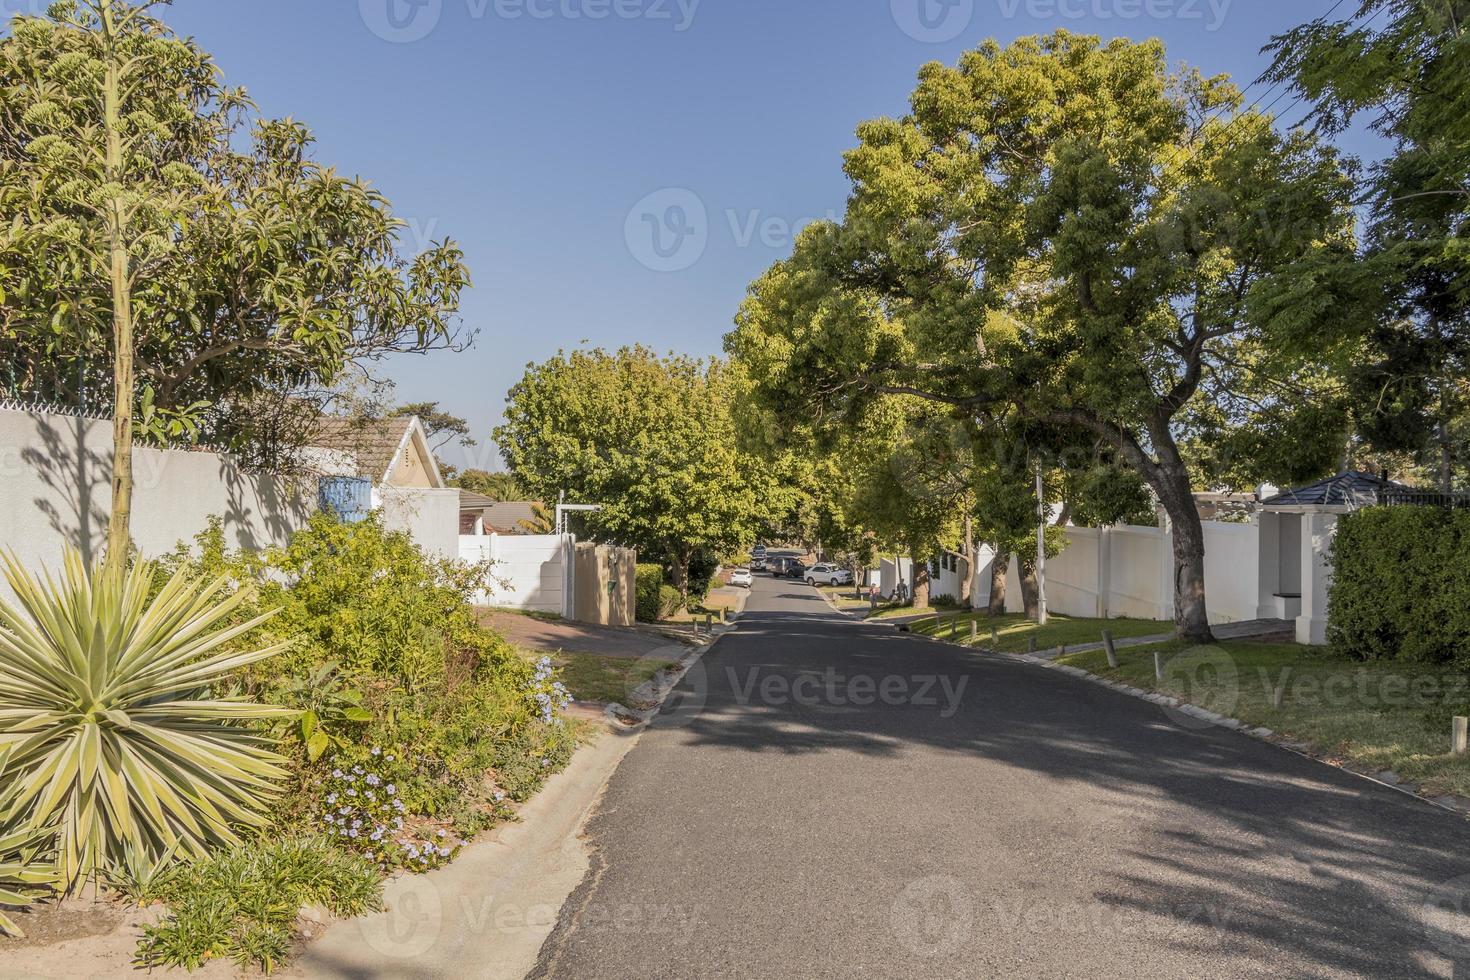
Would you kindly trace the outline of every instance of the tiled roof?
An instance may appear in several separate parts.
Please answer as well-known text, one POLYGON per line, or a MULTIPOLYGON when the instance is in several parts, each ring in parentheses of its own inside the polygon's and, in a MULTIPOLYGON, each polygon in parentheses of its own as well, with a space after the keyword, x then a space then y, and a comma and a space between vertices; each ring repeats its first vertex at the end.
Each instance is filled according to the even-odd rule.
POLYGON ((311 441, 314 446, 350 453, 356 460, 357 475, 370 479, 377 483, 384 480, 388 469, 414 420, 413 416, 404 416, 375 419, 346 418, 329 416, 319 420, 311 441))
POLYGON ((1409 490, 1405 485, 1360 472, 1350 471, 1309 485, 1285 491, 1263 501, 1262 506, 1292 506, 1305 505, 1362 507, 1377 503, 1380 492, 1387 490, 1409 490))

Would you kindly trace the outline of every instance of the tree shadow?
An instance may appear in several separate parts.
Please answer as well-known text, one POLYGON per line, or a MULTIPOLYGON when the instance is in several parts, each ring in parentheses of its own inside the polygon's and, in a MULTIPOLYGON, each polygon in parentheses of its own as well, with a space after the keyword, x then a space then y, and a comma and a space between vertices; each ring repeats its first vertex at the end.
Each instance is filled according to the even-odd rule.
POLYGON ((20 452, 21 462, 31 467, 50 494, 33 498, 32 503, 45 518, 51 529, 67 543, 77 548, 88 563, 99 553, 105 538, 110 505, 111 456, 88 446, 87 431, 96 421, 80 417, 33 415, 32 419, 40 447, 28 446, 20 452))
MULTIPOLYGON (((1019 782, 1058 805, 1034 830, 1041 840, 1035 877, 1086 881, 1087 898, 1070 909, 1077 919, 1050 918, 1035 943, 1078 942, 1107 950, 1127 937, 1197 962, 1219 963, 1220 975, 1277 971, 1295 959, 1317 973, 1384 977, 1446 975, 1452 958, 1470 964, 1470 879, 1470 824, 1460 817, 1359 777, 1221 727, 1196 727, 1154 704, 1064 674, 899 633, 891 626, 843 622, 833 614, 748 613, 739 630, 719 643, 703 661, 701 675, 687 676, 653 726, 683 729, 676 737, 694 746, 788 756, 847 752, 904 764, 920 757, 951 781, 959 774, 1019 782), (800 703, 792 694, 797 678, 830 679, 844 679, 937 676, 966 684, 951 715, 943 717, 944 703, 854 703, 841 681, 800 703), (1426 927, 1436 908, 1449 921, 1426 927), (773 675, 784 681, 763 691, 761 681, 773 675)), ((975 959, 996 929, 1018 926, 1005 908, 1020 886, 1013 882, 976 895, 985 924, 959 952, 975 959)), ((1014 807, 976 785, 976 834, 993 833, 1014 807)), ((956 867, 954 874, 983 882, 986 870, 956 867)), ((945 973, 940 959, 927 967, 945 973)))

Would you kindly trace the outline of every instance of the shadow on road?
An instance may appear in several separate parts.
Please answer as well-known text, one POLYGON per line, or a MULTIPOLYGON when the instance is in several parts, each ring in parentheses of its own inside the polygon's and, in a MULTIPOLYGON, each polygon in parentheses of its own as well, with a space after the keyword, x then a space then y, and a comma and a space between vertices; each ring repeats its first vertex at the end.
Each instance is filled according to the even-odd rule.
MULTIPOLYGON (((898 761, 911 756, 933 773, 935 795, 969 792, 977 810, 1007 810, 1007 800, 986 799, 986 787, 940 786, 972 772, 1033 773, 1026 785, 1056 798, 1056 811, 1045 827, 1049 862, 1064 864, 1069 851, 1109 870, 1090 891, 1090 904, 1115 912, 1112 923, 1153 922, 1160 942, 1184 946, 1201 943, 1199 929, 1167 929, 1167 918, 1211 918, 1210 938, 1262 965, 1278 949, 1321 972, 1381 977, 1443 974, 1448 956, 1470 960, 1454 935, 1463 931, 1470 881, 1452 881, 1470 873, 1470 826, 1462 819, 1321 764, 1225 729, 1183 727, 1157 706, 1060 674, 900 634, 891 626, 846 622, 809 593, 776 595, 788 608, 751 615, 705 659, 701 710, 671 716, 686 744, 787 757, 837 752, 898 761), (929 676, 968 679, 953 715, 913 703, 851 704, 850 679, 929 676), (801 676, 829 682, 814 699, 764 698, 760 681, 779 676, 786 691, 801 676), (792 599, 813 602, 811 613, 788 610, 792 599), (1426 930, 1430 917, 1443 928, 1426 930)), ((1054 929, 1086 928, 1061 919, 1054 929)))

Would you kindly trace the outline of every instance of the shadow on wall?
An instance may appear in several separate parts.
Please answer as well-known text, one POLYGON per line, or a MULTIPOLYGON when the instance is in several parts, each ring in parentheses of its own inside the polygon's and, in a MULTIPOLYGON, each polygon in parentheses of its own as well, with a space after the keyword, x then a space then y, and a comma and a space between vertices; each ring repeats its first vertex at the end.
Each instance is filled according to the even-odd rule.
MULTIPOLYGON (((103 552, 110 513, 112 455, 111 424, 108 420, 40 413, 0 411, 0 441, 6 465, 0 466, 0 499, 10 504, 0 519, 0 547, 11 549, 27 567, 55 566, 65 545, 75 546, 89 562, 103 552)), ((231 457, 207 451, 165 450, 139 447, 134 450, 134 494, 131 530, 134 546, 144 555, 157 556, 193 539, 215 515, 222 520, 227 543, 252 550, 285 543, 310 515, 315 501, 315 481, 309 477, 287 480, 276 475, 242 470, 231 457)))
POLYGON ((20 451, 20 462, 29 465, 48 492, 33 499, 34 505, 45 517, 53 531, 79 550, 89 563, 102 551, 110 510, 111 457, 88 446, 89 429, 97 422, 79 417, 35 416, 35 434, 40 444, 27 446, 20 451))

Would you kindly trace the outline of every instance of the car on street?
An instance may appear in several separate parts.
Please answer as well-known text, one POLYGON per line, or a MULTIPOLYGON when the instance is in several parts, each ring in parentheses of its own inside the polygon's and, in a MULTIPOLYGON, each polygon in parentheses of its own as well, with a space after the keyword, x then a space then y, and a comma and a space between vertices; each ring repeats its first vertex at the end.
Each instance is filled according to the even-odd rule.
POLYGON ((851 571, 831 563, 818 563, 805 571, 804 579, 810 585, 848 585, 853 583, 853 576, 851 571))
POLYGON ((789 559, 784 572, 784 577, 800 580, 805 579, 808 567, 800 561, 796 559, 789 559))
POLYGON ((749 565, 749 571, 763 571, 767 570, 767 559, 763 557, 753 557, 749 565))
POLYGON ((735 568, 730 574, 729 585, 748 588, 753 587, 753 576, 750 568, 742 568, 735 568))
POLYGON ((752 558, 765 560, 768 554, 766 546, 762 544, 757 544, 752 552, 752 558))

